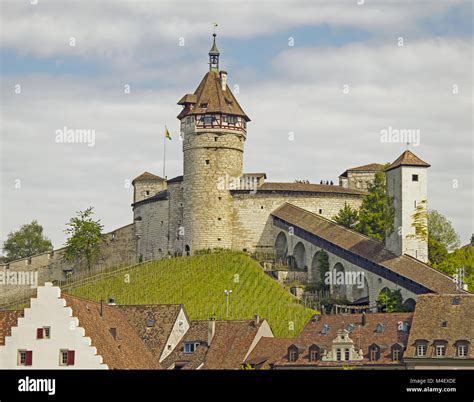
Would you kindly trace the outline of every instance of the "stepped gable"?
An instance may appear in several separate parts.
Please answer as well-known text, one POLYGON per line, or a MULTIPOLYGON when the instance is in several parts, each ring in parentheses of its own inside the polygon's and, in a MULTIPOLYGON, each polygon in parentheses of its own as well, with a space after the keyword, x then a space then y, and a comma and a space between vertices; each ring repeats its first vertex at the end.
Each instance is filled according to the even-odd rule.
MULTIPOLYGON (((405 356, 410 358, 415 356, 415 342, 418 340, 426 340, 430 346, 436 341, 447 341, 445 358, 456 358, 456 345, 458 341, 467 341, 469 346, 467 358, 474 359, 474 295, 470 294, 444 294, 440 295, 426 294, 418 297, 409 339, 405 356)), ((435 352, 434 348, 428 347, 427 358, 435 358, 435 352)))
POLYGON ((378 265, 425 287, 435 293, 453 293, 462 292, 457 290, 452 278, 432 268, 428 265, 407 255, 397 256, 385 248, 384 244, 313 213, 286 202, 271 215, 316 236, 332 244, 378 265))
POLYGON ((74 316, 78 318, 79 324, 85 331, 85 335, 91 338, 92 342, 92 346, 96 347, 97 353, 103 357, 103 363, 107 365, 110 369, 160 369, 161 367, 158 361, 149 349, 145 346, 133 327, 128 322, 125 315, 118 309, 109 305, 92 301, 63 293, 62 298, 66 300, 67 307, 71 307, 74 316))
POLYGON ((135 331, 143 341, 147 347, 151 350, 157 360, 161 357, 179 314, 183 307, 181 304, 150 304, 148 305, 119 305, 115 306, 125 317, 128 323, 133 327, 135 331))

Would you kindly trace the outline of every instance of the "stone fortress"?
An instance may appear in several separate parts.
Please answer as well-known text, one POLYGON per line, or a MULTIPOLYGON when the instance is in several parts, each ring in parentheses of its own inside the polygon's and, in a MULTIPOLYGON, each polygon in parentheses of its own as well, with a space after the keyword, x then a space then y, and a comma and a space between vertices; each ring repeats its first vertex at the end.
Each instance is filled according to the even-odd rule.
MULTIPOLYGON (((133 224, 107 234, 103 264, 115 259, 138 262, 174 256, 189 255, 212 249, 228 249, 249 252, 274 253, 275 260, 286 263, 291 260, 293 265, 289 275, 304 283, 315 283, 319 281, 318 253, 323 249, 328 253, 331 271, 347 273, 363 273, 363 287, 331 284, 330 291, 355 304, 374 304, 379 293, 385 289, 400 289, 407 306, 413 305, 418 294, 459 292, 453 279, 427 266, 427 242, 414 236, 413 215, 419 202, 427 203, 427 168, 431 166, 407 150, 386 169, 387 194, 394 198, 395 216, 394 231, 384 245, 330 221, 346 203, 354 208, 359 209, 368 185, 383 165, 375 163, 349 169, 339 176, 339 185, 315 184, 304 182, 284 183, 267 181, 266 173, 243 173, 243 156, 249 118, 227 85, 227 73, 219 68, 219 54, 215 35, 209 55, 209 68, 194 93, 184 95, 177 103, 183 108, 177 117, 181 123, 181 137, 183 145, 183 175, 169 179, 146 172, 133 179, 133 224)), ((2 267, 3 271, 10 269, 40 270, 40 283, 63 278, 65 271, 78 271, 81 267, 71 267, 61 261, 59 252, 13 262, 2 267)))

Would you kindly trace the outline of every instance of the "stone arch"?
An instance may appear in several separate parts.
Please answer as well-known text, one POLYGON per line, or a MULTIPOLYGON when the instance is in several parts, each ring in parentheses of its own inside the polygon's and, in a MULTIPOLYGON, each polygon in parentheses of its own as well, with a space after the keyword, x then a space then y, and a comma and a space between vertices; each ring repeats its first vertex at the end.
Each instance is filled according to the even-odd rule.
POLYGON ((407 298, 403 303, 403 307, 404 311, 411 312, 413 312, 415 309, 416 301, 412 298, 407 298))
POLYGON ((277 237, 275 241, 275 259, 276 263, 281 264, 286 264, 287 257, 288 251, 288 243, 287 238, 284 232, 280 232, 277 237))
POLYGON ((346 298, 346 289, 345 278, 343 282, 344 283, 338 283, 338 278, 340 282, 341 277, 344 277, 345 273, 345 269, 342 263, 341 262, 337 262, 334 266, 332 270, 332 293, 335 298, 346 298), (341 275, 342 272, 342 276, 341 275))
POLYGON ((366 277, 362 271, 356 271, 359 273, 363 275, 362 288, 361 286, 360 288, 358 284, 353 284, 352 287, 352 297, 354 302, 361 301, 362 301, 367 298, 367 303, 369 297, 370 291, 368 282, 366 277))
POLYGON ((298 242, 294 248, 293 251, 293 255, 295 259, 296 267, 298 269, 307 269, 306 260, 306 251, 305 247, 302 242, 298 242))

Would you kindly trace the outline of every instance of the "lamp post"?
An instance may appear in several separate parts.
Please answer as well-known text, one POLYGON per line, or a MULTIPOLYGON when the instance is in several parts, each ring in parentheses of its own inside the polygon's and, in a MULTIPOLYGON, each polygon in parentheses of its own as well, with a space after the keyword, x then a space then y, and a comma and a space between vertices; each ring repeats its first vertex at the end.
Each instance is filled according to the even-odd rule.
POLYGON ((232 295, 232 290, 226 290, 225 288, 224 293, 226 297, 226 318, 228 318, 229 314, 229 300, 231 293, 232 295))

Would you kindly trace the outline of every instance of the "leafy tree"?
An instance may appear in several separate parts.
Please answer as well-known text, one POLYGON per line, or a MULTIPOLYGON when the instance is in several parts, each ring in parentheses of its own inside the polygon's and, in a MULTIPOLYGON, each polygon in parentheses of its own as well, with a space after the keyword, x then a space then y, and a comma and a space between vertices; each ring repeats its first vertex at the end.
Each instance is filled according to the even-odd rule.
POLYGON ((450 253, 460 246, 460 239, 451 222, 444 216, 435 210, 428 210, 428 232, 431 237, 444 245, 444 246, 450 253))
POLYGON ((393 312, 400 312, 404 311, 403 300, 400 289, 393 291, 389 289, 385 291, 380 293, 377 300, 377 304, 381 311, 390 313, 393 312))
POLYGON ((465 283, 468 285, 468 288, 471 292, 474 291, 474 246, 468 245, 458 249, 453 252, 448 254, 441 262, 433 265, 433 267, 451 276, 454 276, 459 268, 464 268, 465 283))
POLYGON ((359 213, 359 222, 356 227, 356 230, 370 237, 383 242, 393 231, 394 214, 393 197, 387 197, 385 185, 385 173, 381 171, 376 172, 374 181, 368 185, 368 194, 363 197, 362 204, 359 213))
POLYGON ((406 237, 411 238, 417 239, 423 241, 428 241, 428 227, 427 223, 428 217, 428 212, 426 207, 427 201, 423 200, 418 203, 412 216, 413 221, 411 226, 415 229, 415 234, 411 234, 406 237))
POLYGON ((92 217, 94 208, 90 207, 83 211, 77 212, 77 216, 70 219, 65 232, 69 236, 66 242, 64 257, 66 261, 75 262, 80 262, 85 261, 89 270, 93 263, 97 261, 100 255, 100 249, 102 237, 102 231, 103 227, 100 223, 100 220, 94 221, 92 217))
POLYGON ((345 203, 343 208, 339 211, 337 215, 332 218, 335 222, 346 227, 350 229, 355 229, 358 222, 358 211, 352 208, 349 204, 345 203))
POLYGON ((53 249, 51 241, 43 235, 43 228, 35 219, 31 223, 21 226, 20 229, 15 232, 10 232, 6 240, 3 245, 3 248, 6 255, 5 260, 7 262, 17 259, 28 257, 51 250, 53 249))
POLYGON ((329 264, 329 257, 327 253, 323 250, 322 250, 318 253, 317 262, 319 268, 320 276, 321 283, 325 289, 329 288, 329 286, 325 281, 326 277, 326 273, 328 272, 330 267, 329 264))
POLYGON ((428 236, 428 258, 431 265, 435 266, 438 264, 442 263, 448 254, 446 247, 440 242, 435 239, 431 236, 428 236))

